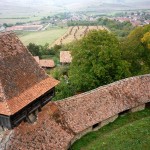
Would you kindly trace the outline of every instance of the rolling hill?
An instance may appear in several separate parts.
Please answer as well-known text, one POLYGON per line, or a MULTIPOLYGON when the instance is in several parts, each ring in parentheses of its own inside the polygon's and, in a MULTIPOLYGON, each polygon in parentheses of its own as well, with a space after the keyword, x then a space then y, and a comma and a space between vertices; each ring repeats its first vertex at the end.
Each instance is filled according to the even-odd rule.
POLYGON ((50 0, 52 1, 46 0, 1 0, 0 3, 0 18, 20 17, 24 17, 24 16, 28 17, 35 16, 43 16, 48 14, 53 13, 68 11, 81 11, 79 10, 86 11, 94 11, 103 12, 117 10, 126 10, 131 9, 129 10, 136 9, 149 9, 150 7, 150 1, 148 0, 143 0, 145 1, 139 0, 135 0, 131 1, 127 0, 86 0, 88 1, 82 0, 75 0, 77 1, 71 0, 50 0))

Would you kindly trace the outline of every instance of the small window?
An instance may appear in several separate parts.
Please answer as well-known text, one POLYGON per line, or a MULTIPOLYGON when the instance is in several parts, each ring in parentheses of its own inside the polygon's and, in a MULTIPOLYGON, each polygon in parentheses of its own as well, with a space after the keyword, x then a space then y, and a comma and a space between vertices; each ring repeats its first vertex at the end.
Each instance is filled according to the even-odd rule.
POLYGON ((120 116, 124 115, 128 113, 129 113, 129 109, 127 110, 126 110, 122 112, 119 113, 120 116))
POLYGON ((99 123, 97 123, 93 125, 92 129, 94 129, 98 127, 99 125, 99 123))
POLYGON ((145 104, 145 107, 150 109, 150 102, 149 102, 145 104))

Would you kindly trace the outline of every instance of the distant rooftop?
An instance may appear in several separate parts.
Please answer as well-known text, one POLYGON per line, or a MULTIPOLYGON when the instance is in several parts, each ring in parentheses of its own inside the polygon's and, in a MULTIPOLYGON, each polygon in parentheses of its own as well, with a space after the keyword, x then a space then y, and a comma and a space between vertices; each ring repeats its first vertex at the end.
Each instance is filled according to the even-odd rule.
POLYGON ((60 51, 60 62, 63 63, 71 63, 72 59, 72 57, 70 53, 70 51, 60 51))
POLYGON ((51 59, 43 59, 39 60, 39 63, 41 67, 50 68, 56 67, 55 66, 55 64, 53 60, 51 59))
POLYGON ((16 26, 8 27, 7 26, 6 31, 13 31, 22 30, 33 31, 37 31, 43 28, 43 26, 41 25, 24 25, 20 26, 16 26))
POLYGON ((34 56, 34 58, 39 65, 44 68, 51 68, 55 67, 55 63, 54 60, 50 59, 40 59, 39 56, 34 56))

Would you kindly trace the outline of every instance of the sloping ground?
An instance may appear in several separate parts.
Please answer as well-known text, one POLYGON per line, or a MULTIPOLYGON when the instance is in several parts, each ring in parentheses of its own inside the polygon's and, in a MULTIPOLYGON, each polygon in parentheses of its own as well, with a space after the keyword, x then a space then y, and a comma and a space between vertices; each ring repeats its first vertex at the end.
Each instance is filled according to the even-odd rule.
POLYGON ((108 125, 95 132, 91 132, 83 137, 79 140, 75 142, 71 148, 71 150, 98 150, 109 150, 111 146, 111 150, 149 150, 150 146, 150 109, 146 109, 144 110, 139 112, 131 113, 119 117, 115 122, 111 123, 108 125))
POLYGON ((2 150, 30 150, 34 149, 55 150, 63 150, 67 149, 70 144, 74 142, 71 141, 78 135, 89 128, 98 123, 102 123, 106 120, 113 116, 117 115, 119 113, 144 104, 150 102, 150 75, 140 76, 126 79, 104 86, 100 87, 96 89, 83 94, 78 95, 58 102, 48 104, 44 109, 40 112, 38 120, 35 124, 31 124, 23 123, 18 127, 13 130, 5 132, 1 137, 0 148, 2 150))
POLYGON ((34 43, 38 45, 46 45, 44 44, 49 43, 50 45, 61 36, 67 31, 67 28, 51 28, 48 30, 43 31, 31 32, 24 32, 24 34, 20 35, 19 36, 20 40, 22 41, 24 45, 28 45, 30 43, 34 43))
POLYGON ((74 27, 69 27, 67 32, 55 41, 51 46, 52 47, 55 45, 67 44, 68 43, 72 42, 72 41, 80 39, 84 36, 91 30, 108 30, 106 27, 102 26, 72 26, 74 27))

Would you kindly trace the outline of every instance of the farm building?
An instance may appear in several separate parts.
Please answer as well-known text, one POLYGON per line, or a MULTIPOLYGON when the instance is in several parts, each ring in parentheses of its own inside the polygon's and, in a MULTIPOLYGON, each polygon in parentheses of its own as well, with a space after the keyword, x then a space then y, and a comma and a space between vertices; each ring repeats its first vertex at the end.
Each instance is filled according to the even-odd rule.
POLYGON ((22 26, 16 26, 8 27, 7 26, 6 31, 18 31, 16 30, 20 31, 22 30, 25 31, 38 31, 42 29, 43 27, 43 25, 26 25, 22 26))
POLYGON ((43 68, 48 68, 46 69, 51 68, 55 67, 55 64, 53 60, 51 59, 39 59, 39 56, 34 56, 34 58, 39 65, 43 68))
POLYGON ((14 33, 6 33, 0 33, 0 69, 1 67, 0 76, 0 127, 4 129, 5 128, 11 129, 17 126, 24 120, 30 122, 36 121, 37 113, 38 111, 51 100, 54 95, 55 90, 55 86, 60 82, 48 76, 43 69, 39 67, 35 60, 18 38, 14 33))
POLYGON ((60 63, 65 64, 67 64, 71 63, 72 59, 72 57, 70 53, 70 51, 60 51, 60 63))
POLYGON ((55 67, 55 64, 53 60, 49 59, 43 59, 39 60, 39 65, 43 68, 48 68, 46 69, 51 68, 55 67))

